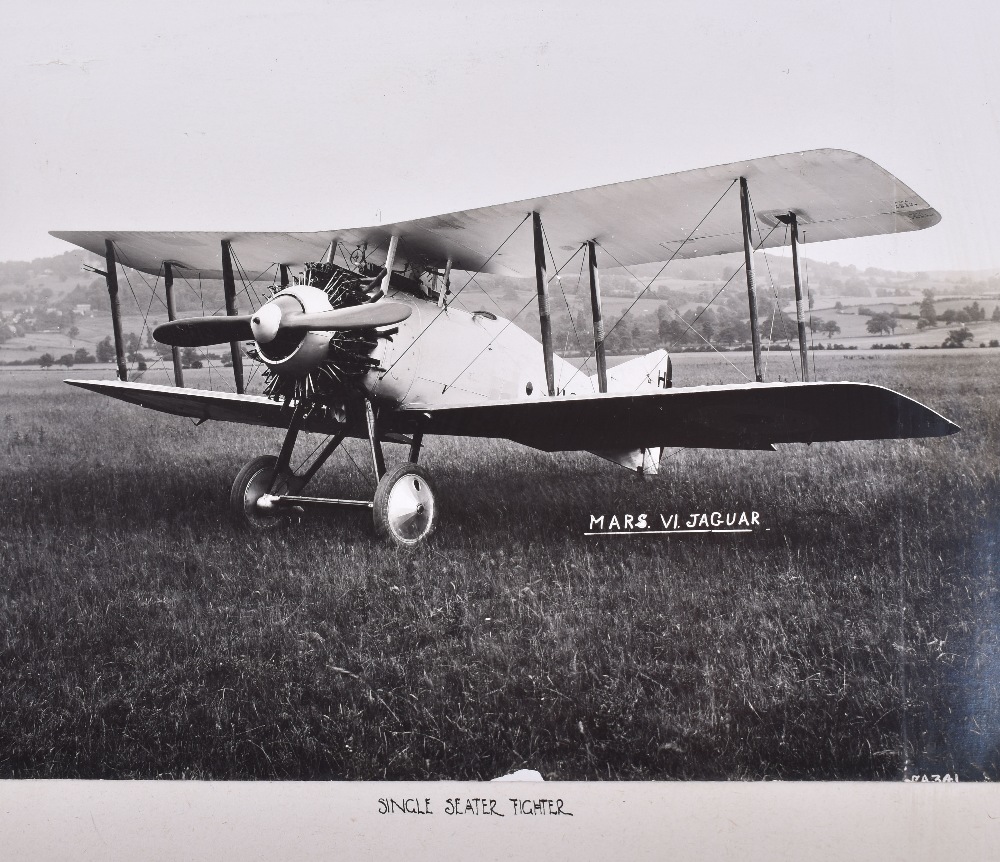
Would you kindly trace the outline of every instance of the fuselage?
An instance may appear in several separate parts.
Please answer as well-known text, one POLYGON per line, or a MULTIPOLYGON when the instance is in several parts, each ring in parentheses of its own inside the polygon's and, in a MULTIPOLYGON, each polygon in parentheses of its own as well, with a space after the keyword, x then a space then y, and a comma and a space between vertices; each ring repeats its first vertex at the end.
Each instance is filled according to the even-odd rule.
MULTIPOLYGON (((491 312, 479 311, 470 312, 453 306, 444 308, 431 301, 400 292, 391 292, 389 298, 411 305, 412 314, 399 324, 391 342, 383 340, 373 355, 385 371, 373 371, 365 378, 365 388, 375 399, 392 406, 405 406, 465 404, 496 400, 535 399, 547 396, 547 384, 541 343, 509 320, 491 312)), ((583 394, 595 391, 591 377, 556 355, 554 361, 555 386, 558 394, 583 394)))

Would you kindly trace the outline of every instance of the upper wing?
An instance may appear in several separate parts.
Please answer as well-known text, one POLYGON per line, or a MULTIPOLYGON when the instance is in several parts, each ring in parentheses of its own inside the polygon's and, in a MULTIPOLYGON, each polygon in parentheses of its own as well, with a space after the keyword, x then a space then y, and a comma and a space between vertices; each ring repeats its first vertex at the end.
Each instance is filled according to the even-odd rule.
POLYGON ((502 437, 546 451, 654 448, 667 447, 760 449, 776 443, 815 442, 943 436, 959 431, 959 427, 920 403, 891 390, 871 384, 811 382, 691 387, 635 393, 569 396, 522 401, 435 408, 406 408, 396 413, 398 430, 461 436, 502 437))
POLYGON ((52 235, 103 256, 106 238, 115 242, 122 264, 154 274, 169 261, 183 274, 221 279, 221 240, 229 240, 244 270, 254 276, 278 264, 298 264, 320 260, 333 240, 352 248, 367 242, 370 262, 382 264, 390 235, 399 236, 398 260, 413 260, 440 267, 450 258, 454 268, 526 277, 535 271, 530 231, 506 243, 498 254, 493 254, 530 211, 540 212, 553 253, 573 253, 581 243, 594 239, 621 264, 630 265, 742 251, 741 217, 736 179, 746 176, 760 229, 763 249, 787 243, 783 225, 772 231, 776 215, 794 211, 806 243, 916 230, 936 224, 941 217, 926 201, 878 165, 859 155, 844 150, 820 149, 727 164, 385 225, 307 233, 52 231, 52 235))

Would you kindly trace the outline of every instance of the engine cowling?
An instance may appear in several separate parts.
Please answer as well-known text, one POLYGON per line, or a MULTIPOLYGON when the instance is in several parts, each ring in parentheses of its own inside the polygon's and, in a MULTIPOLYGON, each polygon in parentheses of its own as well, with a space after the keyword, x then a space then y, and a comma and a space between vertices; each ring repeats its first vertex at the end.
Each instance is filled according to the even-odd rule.
POLYGON ((294 314, 323 312, 333 310, 328 296, 323 290, 307 285, 298 285, 282 290, 261 307, 251 318, 251 326, 260 359, 275 374, 292 377, 302 377, 328 361, 329 345, 335 332, 297 329, 282 329, 280 325, 282 319, 294 314))

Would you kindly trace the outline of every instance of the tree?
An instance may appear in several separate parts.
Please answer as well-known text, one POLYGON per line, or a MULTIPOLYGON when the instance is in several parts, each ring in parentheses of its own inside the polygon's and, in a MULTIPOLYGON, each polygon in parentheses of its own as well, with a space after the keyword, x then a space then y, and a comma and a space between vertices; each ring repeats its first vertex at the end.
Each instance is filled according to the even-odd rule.
POLYGON ((103 363, 112 362, 115 358, 115 349, 111 342, 110 336, 106 336, 102 341, 97 344, 96 351, 97 361, 103 363))
POLYGON ((719 340, 726 344, 733 344, 741 341, 744 337, 741 329, 734 324, 728 324, 719 332, 719 340))
POLYGON ((826 322, 822 318, 816 317, 811 317, 809 320, 808 325, 811 331, 815 333, 819 331, 823 331, 826 322))
POLYGON ((985 320, 985 308, 980 308, 978 301, 974 301, 971 305, 963 307, 962 311, 965 312, 968 316, 969 321, 974 322, 980 320, 985 320))
POLYGON ((67 353, 60 357, 57 361, 58 364, 68 367, 72 367, 74 364, 75 358, 73 354, 67 353))
POLYGON ((74 360, 76 364, 90 363, 94 361, 94 357, 84 348, 81 347, 76 350, 74 354, 74 360))
POLYGON ((876 334, 889 333, 893 332, 898 324, 894 316, 884 313, 876 313, 867 321, 866 326, 869 333, 876 334))
POLYGON ((934 304, 934 299, 933 292, 929 289, 923 290, 923 299, 920 305, 919 314, 921 318, 927 321, 929 326, 935 325, 937 321, 937 316, 934 304))
POLYGON ((943 343, 942 347, 952 347, 959 348, 964 347, 965 342, 973 339, 974 335, 966 326, 961 329, 950 331, 948 336, 943 343))
POLYGON ((74 325, 70 327, 67 334, 72 342, 78 336, 80 332, 79 328, 74 325))
POLYGON ((827 335, 828 338, 832 338, 835 334, 840 333, 841 329, 839 325, 836 321, 831 320, 824 322, 822 329, 827 335))
POLYGON ((1000 303, 994 307, 994 309, 991 318, 992 322, 1000 322, 1000 303))
POLYGON ((687 340, 688 329, 681 320, 675 319, 661 320, 658 328, 658 332, 661 342, 667 346, 673 345, 675 343, 682 343, 687 340))
POLYGON ((40 366, 44 368, 51 367, 55 361, 53 356, 49 353, 45 353, 40 356, 38 361, 40 366))

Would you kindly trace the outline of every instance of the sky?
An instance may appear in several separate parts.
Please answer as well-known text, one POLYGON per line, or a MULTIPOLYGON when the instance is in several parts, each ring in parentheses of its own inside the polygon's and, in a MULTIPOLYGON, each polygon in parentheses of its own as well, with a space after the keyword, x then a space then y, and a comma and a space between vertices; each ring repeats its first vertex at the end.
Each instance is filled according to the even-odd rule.
POLYGON ((48 230, 316 230, 394 221, 801 149, 836 147, 860 152, 895 174, 942 213, 942 223, 925 232, 813 245, 808 252, 818 259, 903 270, 974 269, 1000 272, 1000 240, 991 205, 1000 199, 1000 51, 1000 7, 986 2, 730 2, 433 2, 241 2, 81 3, 3 1, 8 38, 0 55, 0 261, 57 254, 71 247, 47 235, 48 230))

